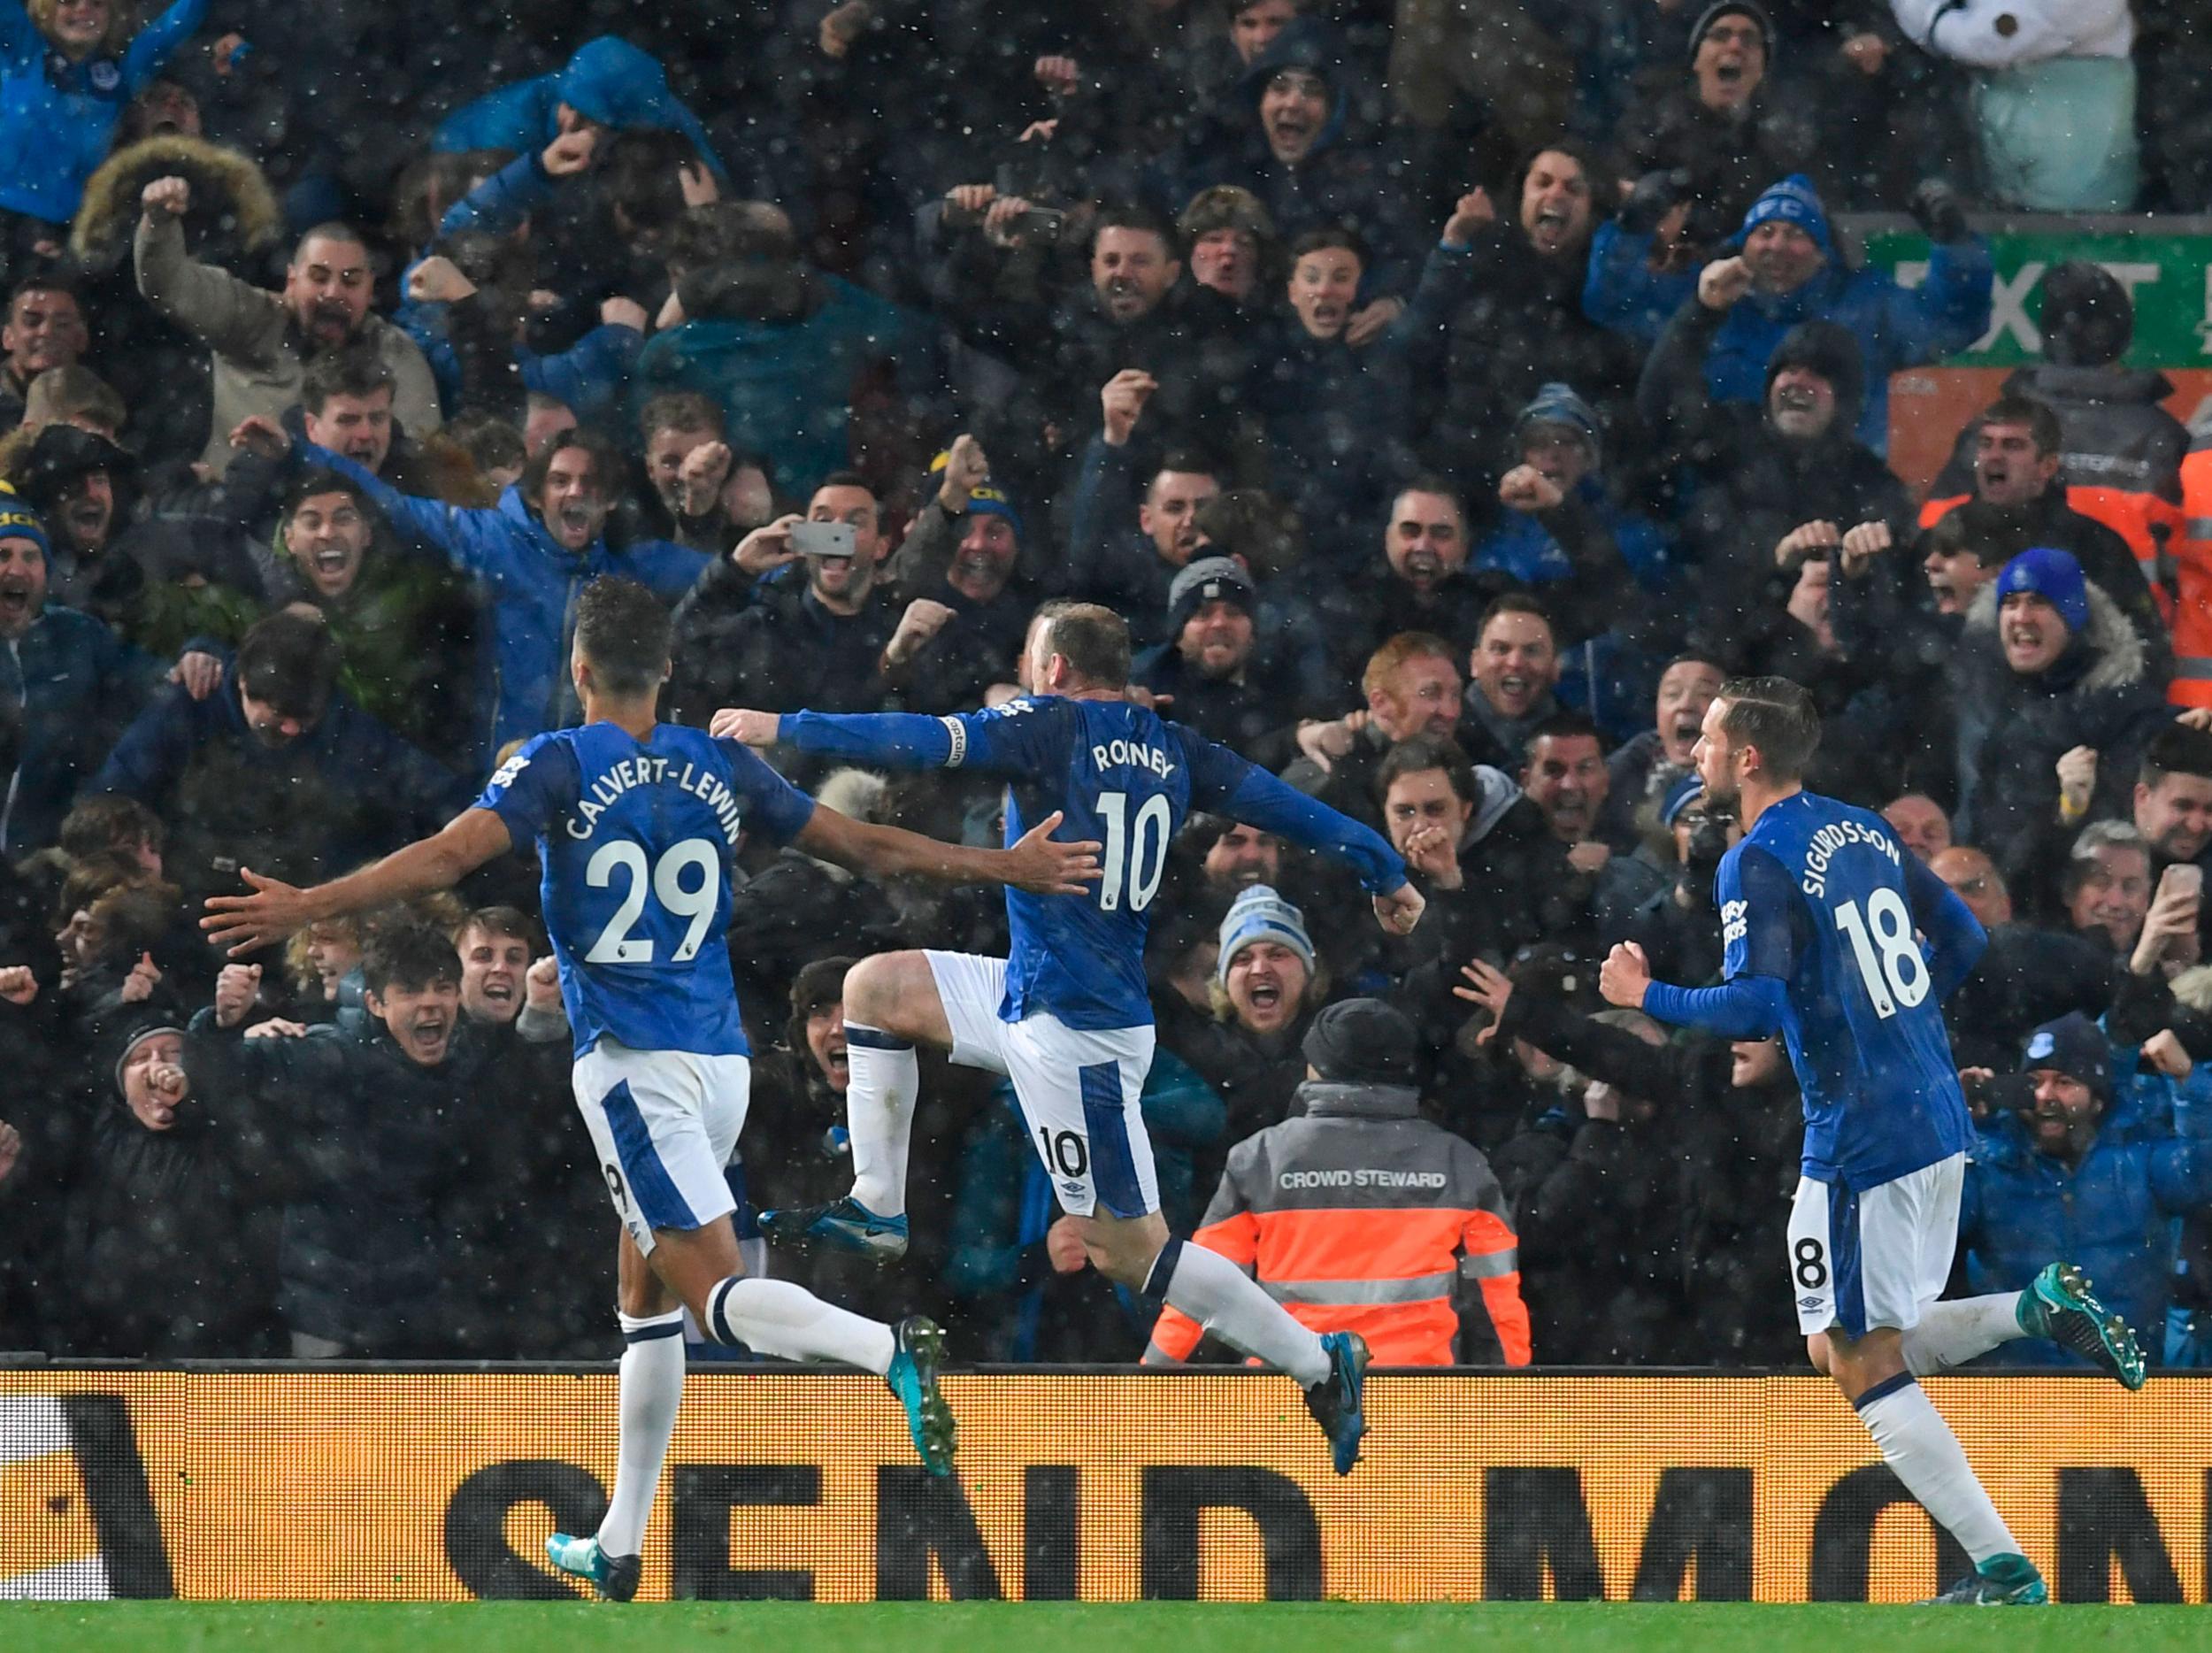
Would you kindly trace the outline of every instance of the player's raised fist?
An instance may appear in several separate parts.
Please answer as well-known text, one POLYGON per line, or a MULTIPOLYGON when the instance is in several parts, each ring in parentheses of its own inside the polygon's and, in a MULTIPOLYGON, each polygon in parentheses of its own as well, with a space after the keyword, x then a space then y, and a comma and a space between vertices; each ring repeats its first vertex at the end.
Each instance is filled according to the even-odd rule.
POLYGON ((780 715, 742 709, 725 708, 714 712, 710 726, 710 734, 716 738, 735 740, 745 745, 758 748, 772 747, 778 742, 780 715))
POLYGON ((1647 960, 1642 948, 1632 942, 1616 943, 1601 966, 1599 985, 1601 996, 1611 1005, 1640 1010, 1651 980, 1647 960))
POLYGON ((1053 840, 1049 834, 1063 822, 1064 813, 1056 811, 1041 820, 1004 853, 1008 858, 1007 883, 1036 895, 1084 895, 1101 875, 1099 858, 1102 845, 1094 841, 1064 842, 1053 840))
POLYGON ((149 217, 160 213, 180 217, 188 211, 190 202, 190 185, 183 177, 170 176, 157 179, 147 184, 142 192, 142 207, 149 217))
POLYGON ((1417 926, 1425 908, 1425 898, 1409 883, 1401 886, 1396 891, 1375 896, 1372 903, 1378 920, 1387 932, 1400 935, 1409 934, 1417 926))

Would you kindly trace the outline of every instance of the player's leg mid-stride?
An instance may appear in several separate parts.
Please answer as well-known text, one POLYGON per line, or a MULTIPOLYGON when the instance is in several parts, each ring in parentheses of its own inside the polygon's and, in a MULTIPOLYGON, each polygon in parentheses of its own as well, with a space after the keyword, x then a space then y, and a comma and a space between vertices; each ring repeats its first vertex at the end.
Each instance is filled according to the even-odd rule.
POLYGON ((594 1536, 552 1535, 546 1548, 552 1565, 616 1600, 630 1600, 638 1588, 643 1534, 680 1402, 684 1379, 683 1310, 687 1309, 709 1339, 783 1359, 842 1363, 881 1376, 903 1409, 915 1448, 932 1473, 949 1474, 957 1437, 954 1419, 939 1388, 943 1335, 933 1322, 913 1316, 894 1326, 853 1314, 790 1282, 744 1277, 730 1213, 733 1203, 721 1170, 741 1131, 749 1077, 742 1058, 636 1052, 604 1039, 577 1066, 577 1096, 622 1224, 618 1265, 619 1320, 626 1342, 619 1370, 619 1441, 616 1480, 605 1518, 594 1536))
POLYGON ((2099 1303, 2080 1269, 2053 1262, 2025 1289, 1951 1301, 1932 1300, 1947 1268, 1956 1218, 1961 1160, 1955 1158, 1859 1193, 1809 1180, 1801 1185, 1789 1234, 1793 1281, 1812 1363, 1836 1380, 1904 1486, 1960 1543, 1976 1565, 1974 1572, 1932 1599, 1940 1603, 2039 1606, 2049 1600, 2045 1581, 2024 1554, 1975 1475, 1956 1437, 1916 1382, 1920 1376, 1947 1372, 2010 1341, 2042 1336, 2085 1355, 2131 1391, 2143 1387, 2146 1365, 2131 1330, 2099 1303))
POLYGON ((906 952, 864 958, 848 972, 843 990, 849 1078, 846 1100, 856 1178, 850 1196, 826 1205, 764 1213, 761 1226, 776 1243, 828 1244, 889 1261, 904 1253, 906 1171, 919 1073, 914 1047, 923 1041, 951 1051, 954 1061, 1009 1074, 1063 1208, 1077 1219, 1092 1265, 1110 1279, 1179 1310, 1234 1347, 1293 1376, 1330 1442, 1333 1464, 1340 1475, 1356 1465, 1366 1428, 1363 1393, 1368 1351, 1356 1334, 1319 1334, 1297 1321, 1228 1258, 1169 1235, 1152 1183, 1152 1160, 1137 1100, 1152 1048, 1150 1028, 1082 1033, 1044 1015, 1010 1024, 998 1019, 1006 963, 964 955, 906 952))

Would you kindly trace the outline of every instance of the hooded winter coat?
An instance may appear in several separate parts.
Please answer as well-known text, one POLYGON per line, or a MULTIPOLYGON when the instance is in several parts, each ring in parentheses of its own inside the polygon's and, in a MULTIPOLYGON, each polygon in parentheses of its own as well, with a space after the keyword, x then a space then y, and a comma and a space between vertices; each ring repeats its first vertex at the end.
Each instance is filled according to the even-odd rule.
POLYGON ((439 126, 431 142, 433 150, 450 152, 497 149, 531 152, 541 150, 560 133, 557 109, 564 103, 588 119, 617 131, 641 128, 672 130, 686 135, 710 167, 726 185, 728 175, 695 114, 670 90, 662 64, 618 36, 602 35, 580 46, 562 70, 508 85, 456 111, 439 126))
POLYGON ((403 542, 420 542, 480 584, 493 636, 496 671, 480 688, 476 724, 485 757, 507 742, 572 722, 579 711, 566 672, 576 603, 585 585, 602 573, 616 574, 642 582, 672 604, 688 590, 710 559, 704 554, 664 542, 643 542, 617 552, 597 539, 580 552, 571 552, 554 539, 516 485, 505 488, 495 509, 463 509, 401 493, 352 461, 311 444, 295 444, 303 463, 334 469, 362 487, 403 542))
POLYGON ((2112 599, 2095 583, 2086 585, 2091 622, 2047 670, 2031 677, 2016 673, 2007 662, 2001 640, 1998 592, 1993 580, 1975 596, 1952 667, 1950 683, 1957 725, 1958 804, 1953 814, 1955 841, 1980 846, 2001 865, 2017 865, 2041 821, 2055 817, 2060 792, 2055 769, 2060 756, 2078 745, 2099 753, 2098 777, 2087 819, 2125 819, 2143 746, 2172 716, 2159 684, 2147 676, 2147 646, 2112 599))

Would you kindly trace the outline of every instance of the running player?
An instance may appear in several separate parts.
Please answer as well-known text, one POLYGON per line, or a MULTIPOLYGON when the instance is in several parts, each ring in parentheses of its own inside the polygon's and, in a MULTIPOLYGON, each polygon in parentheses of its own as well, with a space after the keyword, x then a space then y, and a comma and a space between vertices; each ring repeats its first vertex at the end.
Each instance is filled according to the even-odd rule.
POLYGON ((1168 1234, 1138 1100, 1152 1059, 1155 1035, 1142 959, 1150 904, 1161 887, 1169 844, 1192 810, 1210 810, 1328 854, 1356 868, 1386 927, 1409 932, 1424 907, 1397 854, 1379 835, 1126 697, 1129 635, 1120 617, 1096 604, 1052 604, 1033 621, 1025 651, 1028 696, 985 712, 949 716, 717 713, 714 732, 859 762, 965 769, 1010 778, 1006 833, 1058 814, 1105 844, 1103 881, 1078 898, 1009 893, 1011 959, 933 951, 875 955, 851 968, 844 987, 854 1193, 830 1206, 763 1216, 773 1238, 823 1240, 892 1259, 906 1250, 906 1164, 918 1086, 916 1041, 949 1049, 952 1061, 1007 1074, 1062 1208, 1077 1219, 1090 1261, 1106 1276, 1182 1311, 1235 1347, 1294 1375, 1330 1441, 1338 1473, 1351 1470, 1363 1430, 1364 1344, 1353 1334, 1318 1334, 1300 1324, 1231 1261, 1168 1234))
POLYGON ((1788 1230, 1790 1277, 1813 1365, 1838 1382, 1901 1481, 1973 1558, 1976 1572, 1935 1599, 1989 1604, 2041 1604, 2048 1595, 1970 1466, 1958 1441, 1916 1381, 2024 1334, 2051 1337, 2090 1357, 2131 1390, 2144 1383, 2144 1361, 2127 1326, 2100 1307, 2079 1270, 2054 1262, 2026 1291, 1939 1303, 1952 1265, 1970 1123, 1939 1005, 1971 970, 1987 938, 1962 902, 1901 846, 1880 816, 1802 790, 1801 778, 1820 738, 1818 716, 1806 690, 1782 678, 1729 682, 1707 710, 1694 757, 1709 808, 1737 812, 1744 837, 1721 861, 1715 888, 1724 944, 1724 985, 1693 990, 1653 982, 1640 948, 1617 945, 1601 970, 1600 988, 1608 1002, 1738 1041, 1783 1033, 1801 1086, 1806 1122, 1803 1167, 1788 1230))
POLYGON ((916 1447, 933 1472, 948 1474, 956 1432, 936 1382, 942 1334, 918 1316, 889 1326, 832 1306, 792 1283, 742 1277, 724 1170, 746 1115, 750 1069, 726 945, 733 855, 741 834, 795 844, 828 861, 880 873, 1019 883, 1034 894, 1079 893, 1096 873, 1095 844, 1048 842, 1052 815, 1004 852, 948 846, 906 832, 855 822, 806 798, 743 747, 655 719, 657 695, 670 673, 670 624, 663 604, 641 585, 602 577, 587 588, 577 606, 571 671, 585 714, 583 726, 535 736, 496 772, 476 803, 439 833, 350 876, 303 890, 243 872, 252 895, 211 897, 203 927, 235 955, 329 918, 446 887, 515 844, 535 840, 543 872, 542 902, 575 1044, 574 1090, 619 1218, 620 1429, 616 1488, 596 1536, 549 1541, 551 1560, 615 1600, 629 1600, 639 1584, 642 1534, 682 1393, 684 1308, 712 1340, 788 1358, 841 1361, 882 1375, 904 1407, 916 1447))

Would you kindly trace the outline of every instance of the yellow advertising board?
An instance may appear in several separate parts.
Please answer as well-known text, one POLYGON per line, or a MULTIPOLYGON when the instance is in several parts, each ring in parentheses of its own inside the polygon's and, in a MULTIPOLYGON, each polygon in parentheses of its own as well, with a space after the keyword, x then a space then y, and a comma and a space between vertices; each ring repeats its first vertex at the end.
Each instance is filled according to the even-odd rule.
MULTIPOLYGON (((1367 1461, 1340 1480, 1289 1381, 1251 1373, 953 1375, 946 1385, 963 1431, 956 1480, 921 1473, 895 1404, 873 1379, 718 1366, 694 1370, 648 1540, 643 1597, 868 1599, 935 1596, 1047 1599, 1913 1599, 1962 1565, 1897 1484, 1834 1389, 1812 1377, 1386 1375, 1371 1381, 1367 1461)), ((541 1559, 546 1533, 595 1526, 615 1471, 616 1384, 611 1372, 182 1371, 0 1370, 0 1595, 427 1600, 568 1595, 541 1559)), ((2101 1380, 2064 1377, 1934 1380, 1929 1385, 2016 1532, 2063 1600, 2205 1601, 2212 1383, 2162 1378, 2135 1396, 2101 1380)))

